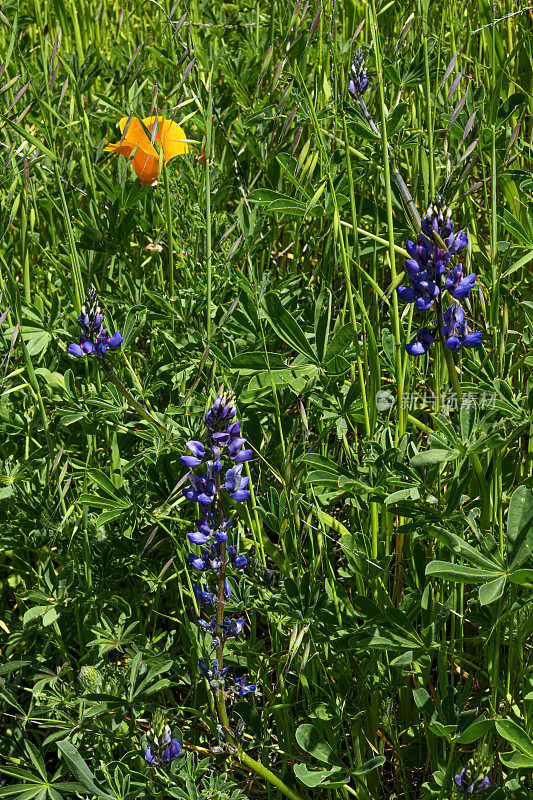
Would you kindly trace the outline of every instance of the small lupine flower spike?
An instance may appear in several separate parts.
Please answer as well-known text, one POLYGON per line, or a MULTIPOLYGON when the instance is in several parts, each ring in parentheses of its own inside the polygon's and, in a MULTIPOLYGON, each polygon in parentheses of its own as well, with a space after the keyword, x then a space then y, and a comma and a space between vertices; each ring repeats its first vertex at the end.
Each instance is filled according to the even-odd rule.
MULTIPOLYGON (((436 306, 439 320, 442 313, 442 292, 447 291, 455 301, 462 301, 469 297, 470 291, 474 288, 476 277, 474 273, 464 275, 462 264, 450 265, 451 260, 468 246, 468 236, 463 230, 454 235, 452 211, 438 194, 422 219, 421 230, 415 242, 408 240, 406 246, 408 257, 405 263, 408 285, 397 287, 397 294, 400 300, 406 303, 414 303, 419 310, 426 312, 436 306), (442 276, 448 271, 443 283, 442 276)), ((474 347, 481 343, 481 334, 468 333, 464 321, 464 313, 458 304, 453 304, 444 315, 444 325, 442 332, 450 349, 457 349, 462 346, 474 347)), ((426 326, 419 331, 415 340, 405 346, 411 356, 419 356, 427 352, 434 339, 426 326)))
POLYGON ((455 782, 461 793, 461 798, 467 798, 473 794, 479 794, 488 789, 490 785, 490 781, 487 774, 490 762, 488 762, 484 753, 474 755, 467 763, 465 767, 455 776, 455 782))
POLYGON ((121 334, 117 332, 111 336, 108 330, 102 327, 104 318, 102 309, 98 306, 98 298, 95 290, 92 286, 87 292, 78 320, 82 331, 79 344, 70 343, 68 347, 69 354, 77 358, 81 358, 87 355, 94 355, 102 361, 107 350, 115 350, 121 345, 123 340, 121 334))
POLYGON ((148 763, 159 766, 176 758, 182 753, 182 745, 176 738, 172 738, 170 728, 164 721, 162 713, 158 710, 154 715, 147 739, 149 739, 149 744, 145 752, 145 759, 148 763))
POLYGON ((365 68, 365 61, 363 51, 361 47, 357 47, 355 51, 351 67, 349 73, 348 91, 355 101, 362 97, 368 86, 369 80, 365 68))

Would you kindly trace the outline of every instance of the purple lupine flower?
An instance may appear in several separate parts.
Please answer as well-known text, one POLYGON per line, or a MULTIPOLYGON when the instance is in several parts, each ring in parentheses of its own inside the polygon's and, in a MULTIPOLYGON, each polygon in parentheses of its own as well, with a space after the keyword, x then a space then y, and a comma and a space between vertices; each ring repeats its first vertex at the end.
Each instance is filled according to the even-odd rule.
MULTIPOLYGON (((468 297, 476 279, 475 273, 464 275, 462 264, 450 265, 451 259, 465 249, 469 243, 467 233, 463 231, 454 234, 452 212, 446 205, 443 197, 437 195, 422 219, 420 232, 417 236, 416 242, 408 240, 406 246, 408 257, 405 263, 408 285, 397 287, 398 298, 404 303, 415 303, 417 308, 422 311, 430 311, 436 303, 438 317, 442 312, 442 295, 445 290, 456 300, 463 300, 468 297), (444 247, 434 241, 433 233, 438 234, 444 247), (442 286, 442 278, 447 269, 448 273, 442 286)), ((451 349, 457 349, 461 346, 474 347, 481 342, 481 334, 469 333, 464 323, 464 315, 461 309, 462 318, 456 317, 455 311, 445 313, 442 331, 446 339, 446 345, 451 349)), ((435 338, 425 326, 419 330, 415 340, 405 346, 409 355, 418 356, 427 352, 435 338)))
POLYGON ((246 489, 249 483, 249 477, 242 478, 242 464, 238 464, 226 472, 226 480, 224 487, 235 501, 240 502, 244 502, 248 500, 250 496, 250 492, 246 489))
POLYGON ((450 270, 445 280, 445 287, 453 298, 457 300, 461 300, 466 299, 469 295, 470 291, 474 286, 476 278, 476 274, 472 273, 464 277, 463 274, 462 264, 459 264, 450 270))
POLYGON ((482 333, 478 332, 469 332, 462 307, 457 303, 453 303, 443 314, 444 325, 442 327, 441 331, 445 339, 445 343, 448 348, 452 350, 456 350, 463 346, 471 348, 475 347, 481 344, 482 333))
POLYGON ((490 781, 488 776, 482 773, 475 777, 471 768, 469 769, 467 764, 467 768, 463 768, 459 774, 455 775, 455 782, 459 787, 463 793, 463 797, 474 794, 480 794, 490 787, 490 781))
POLYGON ((233 690, 236 694, 240 696, 244 696, 249 693, 255 691, 256 685, 252 684, 248 685, 246 684, 247 674, 245 674, 235 679, 235 684, 233 690))
POLYGON ((193 455, 180 456, 180 460, 182 464, 190 468, 198 467, 202 462, 205 455, 205 446, 200 441, 189 440, 186 445, 193 455))
POLYGON ((164 738, 160 747, 157 736, 154 736, 153 743, 154 749, 149 745, 145 752, 145 760, 151 764, 160 765, 173 759, 178 757, 182 751, 182 744, 176 739, 171 737, 170 727, 166 726, 164 738))
POLYGON ((228 666, 224 667, 220 670, 217 659, 213 660, 209 666, 204 659, 199 659, 198 663, 198 667, 202 675, 207 678, 212 688, 217 689, 221 683, 223 683, 226 676, 229 670, 228 666))
POLYGON ((413 356, 418 356, 427 352, 434 341, 434 338, 427 328, 421 328, 417 333, 415 340, 405 346, 406 351, 413 356))
POLYGON ((193 583, 192 586, 194 594, 196 599, 199 604, 212 604, 216 602, 216 598, 214 594, 210 591, 208 587, 204 589, 203 584, 198 585, 193 583))
POLYGON ((240 634, 243 629, 244 625, 244 618, 234 619, 228 618, 224 618, 224 638, 227 639, 232 638, 236 638, 240 634))
POLYGON ((243 567, 247 564, 247 560, 246 556, 238 554, 236 550, 233 546, 228 546, 227 551, 228 557, 230 562, 234 568, 239 569, 243 567))
POLYGON ((188 477, 191 486, 183 489, 182 492, 187 499, 202 505, 208 505, 212 503, 216 493, 216 486, 214 480, 210 477, 208 472, 201 476, 201 477, 191 473, 188 477))
POLYGON ((365 61, 363 51, 361 47, 357 47, 355 51, 351 67, 349 73, 348 91, 352 98, 357 101, 362 97, 368 86, 369 81, 367 73, 365 70, 365 61))
POLYGON ((87 293, 78 318, 78 322, 82 330, 79 344, 70 343, 68 347, 69 354, 77 358, 82 358, 88 355, 95 355, 98 359, 103 359, 107 350, 115 350, 121 345, 123 340, 121 334, 117 332, 111 336, 108 330, 102 327, 104 318, 102 309, 98 306, 98 298, 94 288, 90 287, 87 293))

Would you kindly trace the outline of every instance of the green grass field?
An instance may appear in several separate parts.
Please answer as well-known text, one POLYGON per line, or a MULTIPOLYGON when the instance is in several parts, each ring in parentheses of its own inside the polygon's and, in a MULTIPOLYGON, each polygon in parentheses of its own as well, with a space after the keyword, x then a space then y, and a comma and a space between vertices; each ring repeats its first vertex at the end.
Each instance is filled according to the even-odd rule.
POLYGON ((389 2, 227 2, 2 0, 0 21, 0 797, 22 800, 173 798, 251 800, 457 800, 479 794, 488 800, 530 800, 533 796, 533 151, 532 146, 533 10, 515 3, 389 2))

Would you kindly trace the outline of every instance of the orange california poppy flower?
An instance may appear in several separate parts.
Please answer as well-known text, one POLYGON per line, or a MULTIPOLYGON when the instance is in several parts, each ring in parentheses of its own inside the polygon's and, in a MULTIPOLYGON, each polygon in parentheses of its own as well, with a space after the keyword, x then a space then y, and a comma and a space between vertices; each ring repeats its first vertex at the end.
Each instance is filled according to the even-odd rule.
MULTIPOLYGON (((149 139, 138 118, 123 117, 119 123, 122 136, 118 143, 107 145, 104 150, 121 154, 129 158, 134 151, 132 163, 135 172, 143 185, 156 186, 159 175, 159 154, 149 139), (124 136, 124 130, 129 119, 129 125, 124 136)), ((169 161, 177 155, 186 153, 190 150, 186 141, 186 135, 182 128, 174 122, 161 117, 151 117, 141 120, 147 131, 152 132, 157 118, 157 131, 154 142, 162 149, 165 162, 169 161)))

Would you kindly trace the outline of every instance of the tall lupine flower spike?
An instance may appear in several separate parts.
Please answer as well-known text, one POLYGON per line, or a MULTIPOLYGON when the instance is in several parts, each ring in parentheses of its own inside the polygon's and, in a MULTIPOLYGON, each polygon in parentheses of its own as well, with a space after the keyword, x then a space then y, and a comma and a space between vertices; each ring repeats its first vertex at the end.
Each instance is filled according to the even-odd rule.
POLYGON ((213 606, 214 613, 197 619, 198 626, 210 639, 205 648, 210 657, 198 660, 198 670, 207 680, 215 696, 216 716, 215 722, 220 742, 212 751, 223 753, 229 751, 246 766, 292 800, 300 800, 299 796, 276 775, 242 748, 243 722, 239 720, 235 728, 231 728, 226 703, 228 697, 238 698, 254 692, 257 686, 247 683, 247 674, 238 677, 228 689, 225 682, 230 668, 223 665, 225 645, 231 640, 238 642, 244 631, 245 618, 224 616, 225 605, 232 595, 227 573, 245 568, 248 559, 230 543, 232 519, 227 512, 229 504, 246 502, 250 498, 249 478, 242 475, 243 466, 253 455, 241 433, 241 423, 236 417, 237 412, 234 395, 220 387, 214 402, 204 417, 204 436, 186 443, 188 452, 181 457, 181 462, 189 471, 188 477, 189 485, 182 490, 185 498, 200 505, 199 519, 194 520, 196 529, 186 534, 189 541, 200 548, 200 553, 189 553, 189 562, 192 568, 202 574, 202 580, 192 584, 193 593, 198 606, 213 606), (209 585, 212 572, 216 575, 216 588, 209 585))
MULTIPOLYGON (((221 386, 211 407, 204 416, 205 434, 204 441, 191 440, 186 443, 189 452, 181 457, 182 464, 190 470, 188 477, 189 485, 182 490, 185 498, 200 505, 201 515, 195 522, 196 529, 186 535, 192 544, 200 546, 200 553, 189 553, 189 561, 191 568, 205 575, 216 573, 217 591, 213 592, 207 583, 193 583, 193 592, 198 605, 215 606, 215 613, 208 618, 198 617, 197 622, 200 629, 211 638, 210 651, 217 656, 209 662, 199 659, 198 668, 216 693, 219 722, 226 737, 231 737, 225 701, 225 678, 230 668, 223 666, 224 646, 230 640, 237 640, 244 629, 245 617, 233 618, 224 615, 224 606, 231 596, 231 587, 226 573, 244 568, 247 563, 246 555, 238 553, 234 545, 228 542, 233 519, 226 515, 225 506, 232 501, 242 503, 250 499, 249 478, 242 475, 244 464, 254 453, 246 447, 246 441, 241 432, 241 423, 236 417, 235 395, 221 386)), ((246 675, 236 680, 232 691, 239 697, 255 691, 255 685, 246 683, 246 675)))
POLYGON ((121 345, 123 340, 121 334, 117 332, 111 336, 108 330, 102 327, 104 318, 103 312, 98 303, 98 298, 94 287, 90 287, 86 294, 78 320, 82 332, 80 336, 80 344, 70 343, 68 347, 69 354, 77 358, 81 358, 87 355, 94 355, 102 361, 107 350, 115 350, 121 345))
POLYGON ((416 241, 408 240, 406 246, 408 256, 405 265, 409 285, 397 287, 398 298, 407 303, 414 303, 419 310, 426 312, 436 307, 437 323, 436 332, 425 326, 420 329, 412 342, 406 345, 407 352, 414 357, 427 352, 439 330, 442 334, 445 346, 454 351, 462 346, 475 347, 481 343, 481 333, 472 333, 468 331, 463 310, 458 301, 467 299, 477 280, 475 273, 464 275, 462 263, 452 265, 451 261, 467 247, 468 237, 464 230, 454 234, 452 212, 440 195, 436 195, 435 199, 424 215, 416 241), (442 306, 443 294, 446 290, 454 301, 444 312, 442 306), (448 271, 443 285, 443 275, 448 271))

